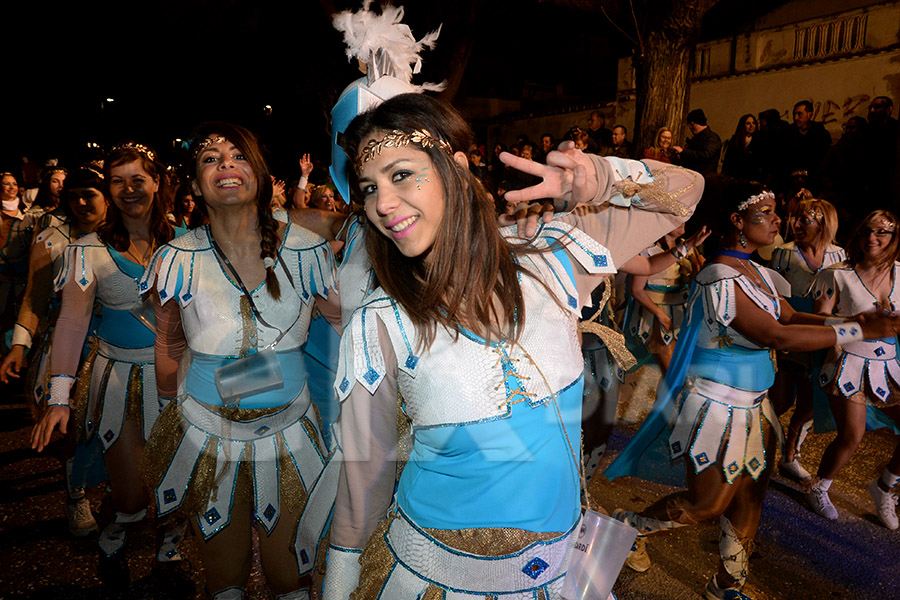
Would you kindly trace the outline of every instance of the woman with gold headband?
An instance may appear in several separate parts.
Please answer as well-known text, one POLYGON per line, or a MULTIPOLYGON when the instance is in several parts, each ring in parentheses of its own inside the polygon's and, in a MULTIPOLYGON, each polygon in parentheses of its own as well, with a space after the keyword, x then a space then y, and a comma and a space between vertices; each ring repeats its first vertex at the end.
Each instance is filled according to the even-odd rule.
POLYGON ((509 194, 513 202, 554 196, 571 210, 577 199, 592 204, 588 213, 542 224, 534 239, 515 240, 513 227, 498 230, 492 200, 470 172, 465 153, 472 143, 472 131, 460 115, 447 105, 421 94, 402 94, 357 117, 346 131, 346 150, 357 164, 353 188, 365 205, 367 222, 366 249, 374 269, 375 287, 345 326, 335 387, 343 404, 339 429, 344 457, 332 525, 324 597, 405 600, 473 595, 559 599, 566 569, 566 548, 580 515, 580 432, 582 372, 577 329, 580 307, 588 301, 592 288, 654 240, 687 219, 704 185, 697 174, 675 167, 653 174, 641 163, 588 156, 567 145, 564 151, 550 153, 547 166, 502 155, 509 164, 545 178, 537 187, 509 194), (411 454, 396 485, 398 392, 413 429, 411 454))
POLYGON ((882 317, 833 324, 823 316, 796 312, 779 293, 781 277, 749 260, 750 253, 773 242, 781 221, 775 211, 775 196, 758 184, 723 177, 706 189, 721 212, 713 230, 719 233, 720 249, 696 276, 688 306, 689 321, 683 326, 656 405, 633 440, 605 472, 610 479, 623 475, 648 474, 652 468, 660 476, 658 461, 666 446, 671 459, 684 458, 687 490, 662 499, 640 513, 619 509, 612 515, 639 530, 639 542, 632 560, 644 570, 650 566, 644 538, 649 535, 719 517, 721 565, 704 590, 707 600, 749 598, 740 591, 748 576, 749 561, 781 427, 766 393, 776 375, 769 349, 808 351, 868 338, 876 339, 892 331, 897 319, 882 317))
MULTIPOLYGON (((771 268, 782 275, 790 285, 791 293, 787 300, 795 310, 802 312, 814 312, 811 286, 818 272, 845 259, 845 251, 833 243, 838 227, 838 213, 829 201, 809 198, 799 201, 787 225, 795 239, 774 249, 770 263, 771 268)), ((814 356, 822 353, 779 353, 778 368, 770 395, 776 414, 782 415, 797 401, 786 436, 786 444, 779 468, 781 474, 796 481, 807 481, 812 477, 800 462, 800 449, 812 426, 813 412, 813 373, 821 364, 821 359, 814 363, 814 356)))
MULTIPOLYGON (((833 480, 854 454, 867 427, 867 407, 872 406, 889 419, 869 425, 900 428, 900 365, 896 353, 896 329, 879 339, 838 344, 830 351, 820 375, 820 383, 828 395, 838 435, 826 449, 807 498, 813 511, 833 521, 839 517, 828 492, 833 480)), ((887 211, 877 210, 868 215, 852 234, 847 246, 847 260, 822 271, 816 278, 813 289, 816 312, 844 320, 860 314, 896 313, 900 307, 900 262, 900 245, 897 216, 887 211)), ((892 531, 898 528, 896 487, 900 478, 900 443, 881 475, 869 483, 867 489, 873 500, 879 520, 892 531)))
MULTIPOLYGON (((156 397, 153 347, 155 336, 152 324, 135 316, 143 312, 138 283, 155 248, 171 240, 175 233, 160 202, 160 191, 166 184, 164 169, 153 151, 140 144, 129 143, 112 149, 104 161, 104 186, 110 200, 104 223, 97 231, 72 242, 66 250, 63 267, 54 283, 63 300, 52 341, 48 406, 32 433, 32 447, 41 452, 48 444, 55 429, 65 433, 73 409, 80 439, 98 438, 109 477, 111 491, 103 508, 109 523, 100 534, 99 576, 105 587, 118 594, 127 590, 130 580, 124 546, 128 526, 144 519, 150 498, 144 489, 138 467, 145 443, 159 413, 161 400, 156 397), (101 316, 93 347, 76 377, 84 343, 97 302, 101 316)), ((178 527, 171 527, 163 534, 156 558, 158 573, 172 573, 181 557, 175 546, 181 534, 178 527)))
POLYGON ((158 394, 168 403, 156 425, 145 455, 146 476, 154 490, 161 515, 179 511, 190 515, 204 565, 207 595, 217 600, 243 600, 251 568, 253 526, 257 527, 262 568, 270 589, 278 600, 309 599, 312 572, 336 492, 338 469, 322 439, 321 422, 309 395, 303 353, 314 305, 334 322, 339 322, 332 250, 324 239, 297 225, 275 221, 270 210, 273 183, 255 137, 244 128, 224 123, 207 123, 196 129, 190 177, 193 193, 205 203, 210 222, 160 247, 140 284, 154 298, 157 328, 156 354, 158 394), (254 379, 253 364, 267 365, 271 380, 254 379), (187 359, 191 363, 185 373, 178 368, 187 359))
POLYGON ((67 173, 66 169, 54 164, 47 167, 42 171, 38 191, 32 204, 26 212, 35 219, 35 235, 48 227, 59 225, 67 220, 66 214, 61 205, 61 193, 67 173))

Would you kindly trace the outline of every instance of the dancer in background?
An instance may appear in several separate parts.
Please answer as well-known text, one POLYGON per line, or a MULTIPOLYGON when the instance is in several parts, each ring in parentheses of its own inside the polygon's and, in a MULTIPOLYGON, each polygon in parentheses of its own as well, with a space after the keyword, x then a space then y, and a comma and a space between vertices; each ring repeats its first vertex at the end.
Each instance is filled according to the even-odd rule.
MULTIPOLYGON (((130 577, 125 550, 127 528, 145 517, 149 498, 142 484, 138 467, 145 444, 162 406, 156 394, 153 348, 155 334, 149 325, 134 315, 143 312, 138 283, 155 248, 168 242, 176 233, 166 217, 161 198, 166 184, 165 169, 151 149, 139 144, 129 143, 111 150, 104 163, 105 186, 111 200, 104 223, 98 230, 71 243, 66 251, 64 266, 56 281, 56 290, 62 294, 62 307, 53 337, 50 364, 50 394, 44 414, 32 432, 32 447, 40 451, 46 447, 54 430, 67 431, 72 394, 79 439, 99 439, 111 485, 104 510, 109 523, 100 534, 99 578, 110 591, 121 594, 129 587, 130 577), (94 347, 79 371, 83 345, 88 333, 96 301, 101 305, 101 320, 94 347)), ((154 565, 158 574, 183 590, 188 577, 180 571, 181 556, 176 545, 183 532, 173 523, 162 535, 154 565)))
POLYGON ((773 464, 776 442, 781 439, 781 427, 766 393, 776 375, 769 349, 810 351, 865 338, 877 339, 893 331, 899 320, 883 316, 865 320, 826 324, 826 317, 794 311, 776 290, 775 281, 769 271, 748 260, 751 252, 773 242, 781 221, 775 211, 775 197, 759 184, 724 178, 711 199, 720 212, 716 226, 721 248, 698 274, 688 306, 689 322, 681 330, 675 353, 654 409, 625 450, 605 471, 610 480, 622 475, 647 474, 649 469, 660 469, 659 454, 652 454, 665 444, 672 459, 684 457, 687 491, 664 498, 639 513, 620 509, 612 515, 637 529, 642 537, 719 517, 721 530, 719 569, 706 586, 705 595, 709 600, 747 598, 740 591, 748 577, 750 557, 773 464))
MULTIPOLYGON (((102 173, 83 166, 72 173, 61 191, 65 220, 59 220, 36 235, 31 251, 27 286, 12 337, 12 348, 0 365, 0 381, 7 384, 11 378, 19 378, 26 363, 26 353, 35 345, 32 355, 33 363, 26 381, 26 388, 32 392, 36 415, 45 409, 45 401, 49 388, 49 370, 50 341, 61 302, 53 290, 53 283, 62 270, 64 253, 70 243, 92 232, 104 221, 108 205, 102 173)), ((97 442, 74 444, 74 455, 67 458, 65 468, 67 495, 66 511, 69 531, 79 538, 99 529, 84 492, 85 487, 99 484, 107 478, 101 465, 99 469, 93 464, 98 461, 97 442)), ((87 354, 87 343, 82 348, 82 356, 87 354)), ((74 431, 69 430, 70 438, 75 439, 74 431)))
MULTIPOLYGON (((850 343, 838 344, 830 351, 820 376, 820 383, 829 396, 830 404, 838 434, 826 449, 817 471, 817 479, 806 498, 815 512, 831 520, 837 519, 838 515, 828 493, 833 480, 854 454, 866 429, 867 405, 877 407, 890 421, 883 424, 896 429, 900 424, 900 365, 896 353, 896 329, 874 340, 855 340, 850 343)), ((896 284, 900 276, 900 245, 897 216, 887 211, 878 210, 869 214, 856 229, 847 244, 847 260, 822 271, 816 278, 813 294, 816 312, 841 318, 849 318, 861 314, 895 313, 900 307, 900 287, 896 284)), ((889 530, 898 529, 896 486, 900 480, 900 442, 881 475, 866 486, 875 504, 878 517, 889 530)))
MULTIPOLYGON (((770 263, 771 268, 782 275, 791 286, 791 295, 786 299, 796 311, 814 312, 810 288, 817 273, 824 269, 845 259, 844 250, 833 243, 838 229, 837 211, 831 203, 817 199, 804 199, 799 202, 792 214, 788 228, 793 234, 795 240, 775 248, 770 263)), ((818 353, 779 353, 778 358, 778 369, 770 395, 776 414, 783 415, 793 404, 796 396, 796 405, 786 436, 786 443, 779 470, 782 475, 801 482, 807 481, 812 477, 800 462, 800 449, 812 426, 813 412, 813 375, 821 365, 821 359, 816 365, 814 358, 818 353)))

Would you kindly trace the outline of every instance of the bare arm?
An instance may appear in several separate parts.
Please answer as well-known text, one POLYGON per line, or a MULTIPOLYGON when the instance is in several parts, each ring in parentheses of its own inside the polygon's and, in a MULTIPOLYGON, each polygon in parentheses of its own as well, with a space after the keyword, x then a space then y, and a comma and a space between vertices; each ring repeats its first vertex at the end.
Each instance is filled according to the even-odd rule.
POLYGON ((182 323, 181 314, 177 301, 172 300, 162 306, 157 290, 153 288, 152 295, 156 327, 156 335, 154 347, 156 380, 158 396, 162 398, 172 398, 177 395, 178 383, 177 379, 179 366, 187 345, 182 323))
POLYGON ((638 275, 632 275, 630 289, 631 295, 639 304, 652 313, 668 332, 671 328, 671 321, 667 315, 662 311, 656 303, 651 300, 645 289, 645 286, 648 280, 648 276, 638 275))

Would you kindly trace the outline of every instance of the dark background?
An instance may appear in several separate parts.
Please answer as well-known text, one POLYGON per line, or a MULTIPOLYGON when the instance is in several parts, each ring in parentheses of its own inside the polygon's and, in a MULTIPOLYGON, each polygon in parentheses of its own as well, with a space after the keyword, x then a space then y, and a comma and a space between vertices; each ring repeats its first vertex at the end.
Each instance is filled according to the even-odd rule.
MULTIPOLYGON (((328 164, 328 110, 345 86, 361 75, 346 59, 341 37, 330 25, 330 10, 358 9, 361 2, 331 1, 164 0, 153 2, 99 0, 91 3, 69 2, 64 4, 18 3, 5 7, 2 20, 6 41, 5 97, 0 169, 17 172, 21 155, 41 166, 48 157, 58 157, 63 165, 73 165, 97 153, 88 144, 106 147, 130 138, 155 147, 168 161, 177 161, 173 139, 186 139, 198 121, 222 119, 246 125, 260 135, 268 148, 274 172, 285 179, 296 175, 296 159, 305 151, 328 164)), ((436 50, 424 52, 424 69, 415 81, 441 81, 456 69, 465 68, 458 96, 520 100, 524 109, 545 109, 582 102, 614 101, 617 58, 632 54, 630 43, 599 12, 572 8, 571 3, 533 0, 406 0, 406 21, 417 38, 444 23, 436 50), (469 40, 473 46, 466 65, 454 59, 454 50, 469 40)), ((706 17, 703 37, 712 38, 733 32, 781 1, 723 0, 706 17)))

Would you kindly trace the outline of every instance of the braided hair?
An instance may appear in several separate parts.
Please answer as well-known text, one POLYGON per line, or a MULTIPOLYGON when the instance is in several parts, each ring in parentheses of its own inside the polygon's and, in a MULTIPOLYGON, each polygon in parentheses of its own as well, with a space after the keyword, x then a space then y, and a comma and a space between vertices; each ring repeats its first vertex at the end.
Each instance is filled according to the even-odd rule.
POLYGON ((266 264, 266 287, 270 295, 276 300, 280 300, 281 292, 275 269, 278 259, 278 252, 281 242, 278 230, 278 224, 270 209, 273 192, 273 185, 268 166, 263 156, 257 137, 244 127, 223 122, 207 122, 198 126, 194 133, 191 154, 194 165, 189 175, 191 179, 196 179, 196 159, 206 140, 211 140, 220 136, 225 138, 241 150, 257 179, 257 193, 256 202, 258 222, 258 229, 261 239, 260 256, 266 264))

